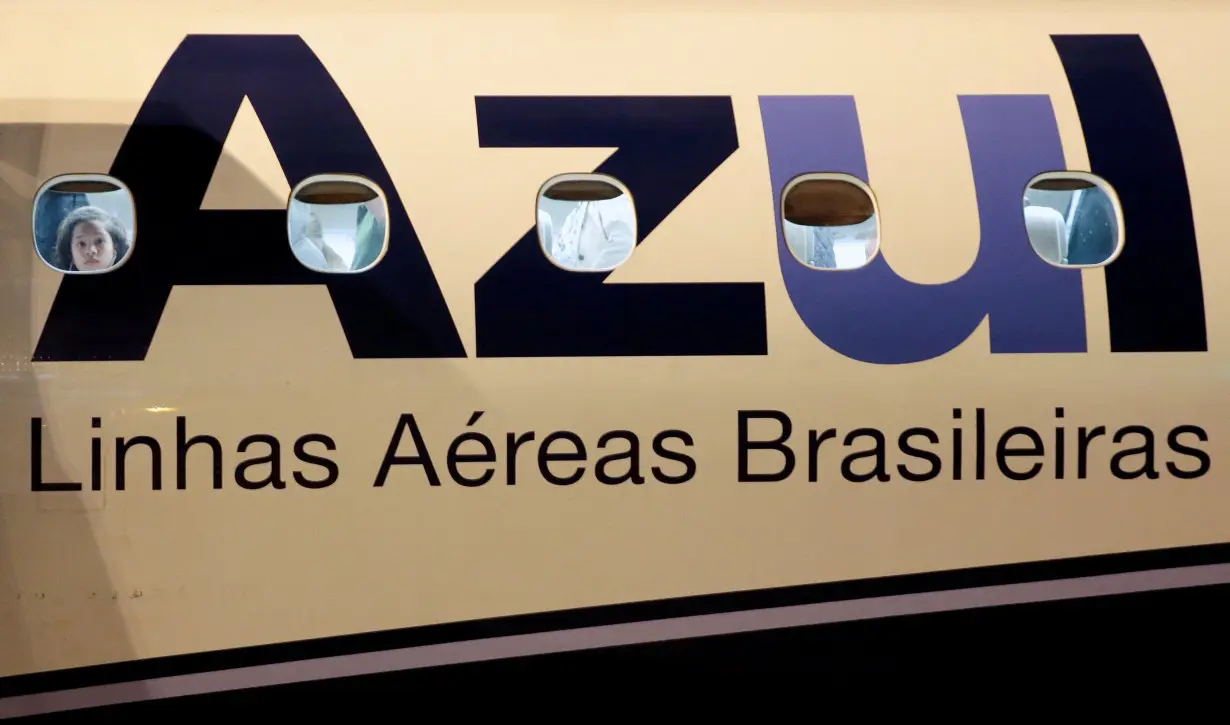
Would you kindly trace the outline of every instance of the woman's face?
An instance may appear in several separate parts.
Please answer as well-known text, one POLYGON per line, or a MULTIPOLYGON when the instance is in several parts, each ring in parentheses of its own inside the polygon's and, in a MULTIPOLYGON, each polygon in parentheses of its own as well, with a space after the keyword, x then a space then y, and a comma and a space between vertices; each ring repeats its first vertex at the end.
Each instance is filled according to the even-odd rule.
POLYGON ((115 262, 115 248, 112 238, 101 224, 91 221, 84 221, 77 224, 74 229, 71 240, 72 256, 75 267, 82 271, 91 271, 109 268, 115 262))

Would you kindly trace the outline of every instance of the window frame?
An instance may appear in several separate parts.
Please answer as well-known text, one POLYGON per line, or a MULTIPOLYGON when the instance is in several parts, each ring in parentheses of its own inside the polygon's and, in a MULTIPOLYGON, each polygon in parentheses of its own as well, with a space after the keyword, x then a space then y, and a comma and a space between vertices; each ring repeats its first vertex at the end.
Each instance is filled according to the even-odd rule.
POLYGON ((391 239, 391 218, 388 197, 378 183, 362 175, 342 172, 309 175, 301 180, 290 190, 285 210, 285 228, 287 248, 295 262, 304 269, 314 273, 349 276, 362 275, 376 268, 388 253, 391 239), (322 182, 349 182, 356 183, 367 188, 375 193, 385 206, 385 223, 384 236, 380 253, 370 265, 361 270, 339 270, 315 269, 307 266, 294 254, 291 224, 291 205, 296 202, 309 206, 313 205, 296 199, 297 194, 309 185, 322 182))
POLYGON ((138 215, 136 198, 130 187, 121 180, 109 174, 93 172, 71 172, 54 176, 42 183, 33 196, 30 213, 31 227, 31 241, 36 255, 45 266, 62 275, 71 276, 97 276, 114 272, 126 265, 136 252, 138 229, 138 215), (124 257, 117 263, 105 269, 92 271, 80 270, 63 270, 44 258, 38 246, 37 229, 39 202, 45 193, 52 190, 58 184, 76 181, 101 181, 115 185, 127 195, 132 208, 132 227, 129 231, 129 248, 124 257))
POLYGON ((551 176, 540 186, 534 198, 534 232, 538 239, 538 246, 544 257, 554 266, 569 273, 590 274, 610 274, 620 269, 630 261, 638 248, 641 240, 639 218, 636 207, 636 203, 631 191, 623 182, 611 175, 598 172, 566 172, 551 176), (622 195, 626 195, 632 205, 633 233, 633 247, 628 256, 617 265, 608 269, 572 269, 562 265, 554 259, 546 248, 538 222, 539 204, 546 191, 556 184, 566 181, 580 181, 582 180, 596 180, 608 183, 620 190, 622 195))
POLYGON ((851 272, 867 268, 881 256, 883 245, 883 236, 882 219, 877 196, 869 184, 856 176, 842 172, 803 172, 793 177, 783 185, 777 201, 777 225, 781 232, 781 243, 785 245, 788 253, 794 261, 809 270, 828 273, 851 272), (865 263, 857 267, 845 268, 836 267, 832 268, 815 267, 799 259, 790 247, 786 234, 785 201, 792 189, 802 183, 815 180, 842 181, 854 185, 866 194, 871 201, 876 227, 876 243, 874 252, 866 259, 865 263))
MULTIPOLYGON (((1106 180, 1090 172, 1075 170, 1043 171, 1028 180, 1022 192, 1022 199, 1027 198, 1027 193, 1036 183, 1050 179, 1077 180, 1089 182, 1105 193, 1111 202, 1115 215, 1117 240, 1115 249, 1107 259, 1097 264, 1059 264, 1046 259, 1038 253, 1026 231, 1026 240, 1034 254, 1040 260, 1057 269, 1071 270, 1101 269, 1110 265, 1121 255, 1126 244, 1126 231, 1122 203, 1113 186, 1106 180)), ((1075 217, 1080 201, 1087 189, 1074 190, 1064 217, 1065 229, 1065 242, 1071 243, 1071 224, 1075 217)), ((1025 225, 1023 211, 1020 224, 1025 225)))

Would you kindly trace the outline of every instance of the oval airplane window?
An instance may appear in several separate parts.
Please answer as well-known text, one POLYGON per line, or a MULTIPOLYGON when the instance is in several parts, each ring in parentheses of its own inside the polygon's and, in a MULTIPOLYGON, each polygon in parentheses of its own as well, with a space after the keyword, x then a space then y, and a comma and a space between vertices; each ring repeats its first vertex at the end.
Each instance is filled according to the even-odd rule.
POLYGON ((1063 268, 1096 268, 1109 264, 1121 253, 1125 239, 1122 209, 1115 190, 1104 180, 1090 173, 1073 171, 1042 173, 1030 181, 1025 190, 1023 201, 1024 220, 1030 244, 1039 257, 1048 263, 1063 268))
POLYGON ((880 233, 877 204, 871 189, 861 180, 848 174, 832 173, 811 173, 799 176, 789 182, 783 191, 781 205, 783 234, 788 248, 796 260, 807 267, 820 270, 844 270, 860 268, 870 263, 878 253, 880 233))
POLYGON ((388 211, 386 196, 375 183, 361 176, 346 174, 323 174, 309 177, 298 184, 291 192, 287 213, 287 231, 292 253, 303 266, 316 272, 351 274, 364 272, 378 264, 387 251, 389 234, 387 221, 388 211))
POLYGON ((117 179, 103 174, 68 174, 51 178, 40 187, 34 198, 32 224, 35 249, 40 259, 54 270, 67 274, 104 274, 120 268, 132 256, 136 235, 135 199, 127 186, 117 179))
POLYGON ((612 177, 600 174, 563 174, 551 178, 540 189, 536 207, 539 242, 544 253, 551 262, 567 271, 590 272, 608 272, 625 263, 634 251, 637 239, 637 227, 635 207, 631 194, 625 185, 612 177))

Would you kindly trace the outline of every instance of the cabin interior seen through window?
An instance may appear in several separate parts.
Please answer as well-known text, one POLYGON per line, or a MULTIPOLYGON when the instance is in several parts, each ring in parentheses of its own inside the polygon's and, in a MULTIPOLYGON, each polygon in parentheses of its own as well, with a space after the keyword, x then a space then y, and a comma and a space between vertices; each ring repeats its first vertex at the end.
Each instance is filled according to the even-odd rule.
POLYGON ((287 212, 287 232, 292 253, 302 265, 313 271, 346 274, 360 273, 374 267, 385 255, 388 243, 387 202, 385 195, 375 183, 362 177, 344 174, 326 174, 308 177, 292 190, 287 212))
POLYGON ((627 261, 635 250, 637 239, 637 224, 635 207, 630 191, 620 182, 612 177, 599 174, 564 174, 549 179, 540 190, 537 202, 537 229, 540 245, 548 259, 561 268, 577 272, 605 272, 615 269, 627 261))
POLYGON ((798 262, 814 269, 837 270, 857 269, 870 263, 879 251, 880 228, 876 201, 869 187, 856 177, 833 173, 814 173, 797 177, 787 184, 782 197, 782 228, 788 249, 798 262))
POLYGON ((1123 216, 1117 195, 1109 184, 1095 175, 1083 172, 1063 171, 1042 174, 1030 181, 1024 193, 1023 206, 1025 224, 1031 246, 1042 259, 1056 266, 1075 268, 1094 268, 1109 264, 1121 253, 1124 242, 1123 216))

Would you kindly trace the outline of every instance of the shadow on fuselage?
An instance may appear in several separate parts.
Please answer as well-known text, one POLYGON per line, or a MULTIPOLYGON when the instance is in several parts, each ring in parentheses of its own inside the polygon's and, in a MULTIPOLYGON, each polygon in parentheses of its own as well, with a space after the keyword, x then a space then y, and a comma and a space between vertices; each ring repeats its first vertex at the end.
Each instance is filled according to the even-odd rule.
MULTIPOLYGON (((37 279, 56 274, 46 268, 35 253, 32 228, 33 200, 40 184, 60 173, 107 173, 129 127, 123 124, 0 123, 0 399, 4 408, 0 418, 0 459, 5 479, 0 480, 0 644, 0 677, 57 669, 66 661, 104 663, 134 659, 135 649, 121 609, 129 593, 117 591, 90 514, 106 504, 105 493, 32 493, 29 479, 30 419, 47 417, 39 377, 50 365, 33 366, 31 358, 46 309, 38 309, 37 279)), ((235 158, 223 152, 215 172, 215 182, 225 183, 227 197, 248 199, 261 209, 285 206, 283 200, 235 158)), ((55 438, 47 428, 42 439, 43 480, 66 480, 55 438)), ((170 137, 195 147, 218 143, 188 128, 166 129, 170 137)), ((98 117, 101 103, 73 102, 73 116, 98 117)), ((6 112, 23 103, 5 102, 6 112)))

